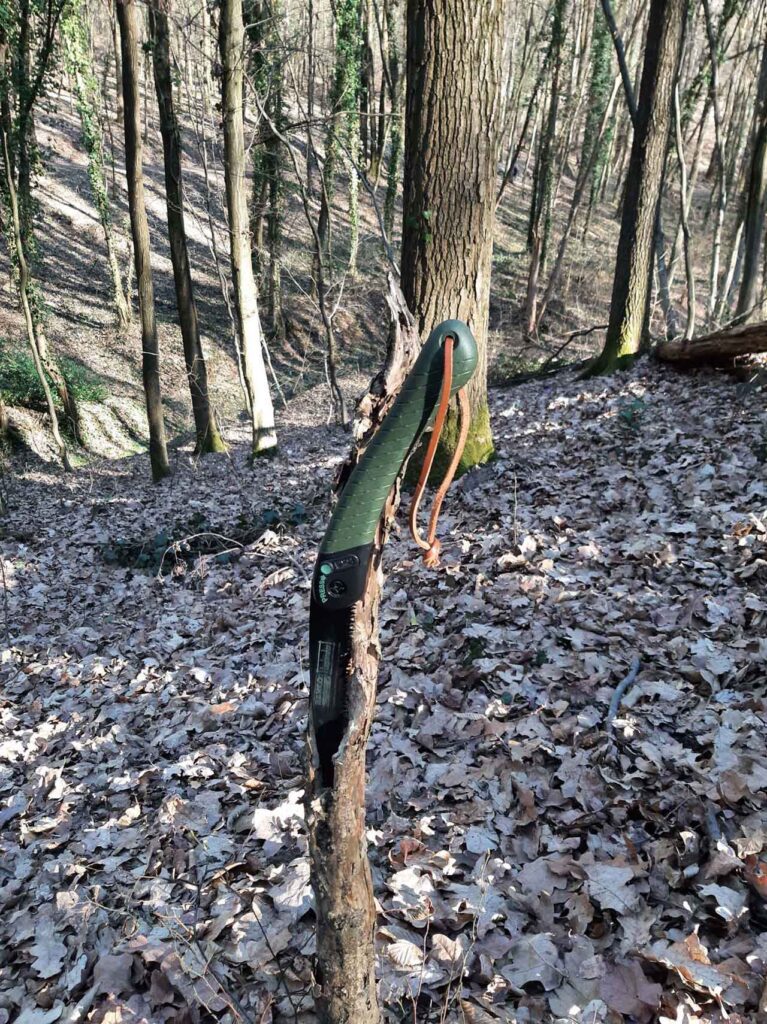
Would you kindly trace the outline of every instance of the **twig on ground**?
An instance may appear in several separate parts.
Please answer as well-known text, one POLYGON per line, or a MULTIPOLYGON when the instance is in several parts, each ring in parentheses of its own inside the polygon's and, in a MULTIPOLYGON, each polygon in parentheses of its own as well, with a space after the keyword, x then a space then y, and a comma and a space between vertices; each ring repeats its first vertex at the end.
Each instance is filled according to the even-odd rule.
POLYGON ((8 588, 3 558, 0 556, 0 582, 2 586, 3 627, 6 647, 10 648, 11 644, 10 635, 10 622, 8 588))
POLYGON ((606 724, 608 728, 612 725, 618 713, 621 701, 625 693, 635 682, 641 667, 641 660, 639 656, 635 656, 632 660, 628 674, 622 680, 616 688, 611 701, 607 715, 606 724))

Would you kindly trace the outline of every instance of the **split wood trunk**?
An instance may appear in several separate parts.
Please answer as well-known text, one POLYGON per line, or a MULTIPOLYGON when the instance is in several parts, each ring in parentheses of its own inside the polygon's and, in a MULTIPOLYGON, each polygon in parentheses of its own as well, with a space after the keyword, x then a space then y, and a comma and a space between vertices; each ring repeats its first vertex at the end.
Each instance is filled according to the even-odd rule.
MULTIPOLYGON (((381 559, 385 539, 399 504, 399 487, 396 483, 388 498, 376 538, 374 554, 363 597, 355 606, 351 658, 347 683, 348 723, 338 752, 335 756, 333 786, 324 786, 316 742, 311 725, 307 732, 308 766, 306 813, 317 925, 316 1004, 320 1024, 378 1024, 380 1019, 375 988, 375 905, 365 837, 365 766, 367 742, 374 715, 379 662, 378 613, 382 582, 381 559)), ((393 320, 386 364, 358 405, 354 428, 356 445, 339 474, 337 487, 340 491, 390 407, 419 351, 418 333, 398 288, 391 277, 389 300, 393 320)))

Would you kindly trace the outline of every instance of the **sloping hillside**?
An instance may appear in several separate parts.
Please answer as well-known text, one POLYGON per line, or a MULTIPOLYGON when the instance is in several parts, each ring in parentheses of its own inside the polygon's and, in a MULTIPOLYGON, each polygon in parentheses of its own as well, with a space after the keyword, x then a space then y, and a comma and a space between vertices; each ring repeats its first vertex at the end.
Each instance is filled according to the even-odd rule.
MULTIPOLYGON (((369 837, 379 915, 379 977, 389 1022, 757 1022, 767 1010, 767 804, 765 418, 763 393, 723 375, 680 376, 645 362, 609 380, 536 383, 491 394, 498 459, 455 485, 442 520, 444 566, 429 572, 403 535, 387 548, 379 703, 369 754, 369 837), (622 694, 618 687, 638 657, 639 673, 622 694)), ((325 393, 314 390, 281 413, 278 458, 246 468, 246 437, 227 455, 196 462, 181 448, 172 478, 153 488, 143 457, 106 462, 67 479, 40 463, 5 484, 8 513, 3 529, 4 623, 0 757, 0 1020, 37 1024, 47 1021, 311 1021, 312 918, 302 811, 309 573, 328 510, 329 484, 349 438, 325 426, 325 393)))

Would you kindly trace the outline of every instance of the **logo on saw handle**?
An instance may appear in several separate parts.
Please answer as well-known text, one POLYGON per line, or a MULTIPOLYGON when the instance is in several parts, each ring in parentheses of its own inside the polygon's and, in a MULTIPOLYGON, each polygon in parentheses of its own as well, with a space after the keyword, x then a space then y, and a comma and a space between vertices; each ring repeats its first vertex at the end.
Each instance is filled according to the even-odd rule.
POLYGON ((347 555, 321 563, 319 567, 318 594, 320 602, 324 604, 331 598, 341 598, 348 590, 347 584, 343 579, 337 578, 330 580, 329 577, 335 572, 341 572, 352 569, 359 565, 359 558, 355 555, 347 555))

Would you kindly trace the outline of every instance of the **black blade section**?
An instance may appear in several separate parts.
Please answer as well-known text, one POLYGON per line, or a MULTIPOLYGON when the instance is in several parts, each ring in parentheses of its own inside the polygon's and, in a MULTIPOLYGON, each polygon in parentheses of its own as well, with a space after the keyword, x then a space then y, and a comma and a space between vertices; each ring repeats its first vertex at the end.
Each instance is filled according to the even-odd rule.
POLYGON ((339 747, 348 721, 346 687, 351 645, 352 607, 328 611, 312 596, 310 610, 310 708, 324 786, 333 786, 333 758, 339 747))

